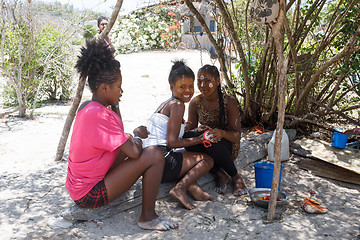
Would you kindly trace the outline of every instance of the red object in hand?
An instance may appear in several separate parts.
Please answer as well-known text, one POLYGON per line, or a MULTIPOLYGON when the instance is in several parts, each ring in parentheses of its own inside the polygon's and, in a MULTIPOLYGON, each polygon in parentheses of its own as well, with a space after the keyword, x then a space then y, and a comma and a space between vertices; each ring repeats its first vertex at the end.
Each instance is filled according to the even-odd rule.
POLYGON ((210 140, 209 139, 212 135, 213 134, 209 134, 209 130, 208 130, 206 131, 205 131, 203 135, 204 137, 203 143, 206 148, 211 147, 211 145, 212 145, 210 140))

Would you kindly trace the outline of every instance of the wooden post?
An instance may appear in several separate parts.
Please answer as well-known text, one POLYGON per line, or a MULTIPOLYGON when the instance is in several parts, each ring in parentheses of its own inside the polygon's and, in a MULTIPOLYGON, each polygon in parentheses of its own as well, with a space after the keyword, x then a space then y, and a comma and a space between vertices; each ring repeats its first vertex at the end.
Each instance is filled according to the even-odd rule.
POLYGON ((276 201, 278 194, 278 189, 281 167, 281 148, 282 130, 284 125, 285 109, 286 105, 285 100, 286 82, 287 64, 288 60, 285 60, 283 51, 284 47, 284 31, 283 25, 285 17, 285 0, 280 0, 280 7, 279 16, 276 23, 272 25, 272 33, 275 43, 278 60, 277 68, 279 79, 277 88, 278 92, 279 99, 278 108, 278 116, 276 132, 275 138, 274 153, 274 158, 275 156, 273 175, 268 212, 267 220, 273 220, 275 214, 276 206, 276 201))
MULTIPOLYGON (((82 96, 86 80, 86 76, 80 76, 78 85, 75 97, 67 117, 64 126, 60 139, 57 150, 55 158, 55 161, 59 161, 62 160, 66 144, 72 124, 76 114, 76 112, 80 103, 82 96)), ((122 5, 123 1, 124 0, 117 0, 117 2, 115 6, 108 24, 97 40, 98 41, 103 41, 108 34, 112 28, 115 22, 122 5)))

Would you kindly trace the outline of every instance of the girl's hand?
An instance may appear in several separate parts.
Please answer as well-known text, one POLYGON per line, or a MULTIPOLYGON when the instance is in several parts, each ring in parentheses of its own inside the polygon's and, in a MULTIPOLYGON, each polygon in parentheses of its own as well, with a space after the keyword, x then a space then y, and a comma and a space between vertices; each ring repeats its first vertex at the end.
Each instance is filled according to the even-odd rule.
POLYGON ((187 122, 186 120, 185 125, 185 131, 190 131, 191 130, 190 127, 192 123, 193 122, 187 122))
POLYGON ((149 132, 147 130, 146 126, 140 126, 138 127, 133 130, 134 136, 137 136, 143 139, 147 138, 149 134, 149 132))
POLYGON ((200 125, 197 129, 196 127, 196 131, 201 132, 203 132, 207 130, 212 129, 208 126, 204 125, 200 125))
POLYGON ((213 129, 209 131, 209 134, 213 134, 212 135, 209 140, 214 143, 216 143, 220 141, 223 137, 223 130, 219 129, 213 129))

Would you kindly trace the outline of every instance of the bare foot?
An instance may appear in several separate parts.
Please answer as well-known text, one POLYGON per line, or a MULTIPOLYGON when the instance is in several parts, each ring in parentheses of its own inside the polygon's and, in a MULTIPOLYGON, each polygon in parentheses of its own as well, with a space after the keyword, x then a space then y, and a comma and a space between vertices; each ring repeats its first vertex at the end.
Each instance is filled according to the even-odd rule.
POLYGON ((233 194, 234 196, 238 196, 245 195, 247 190, 247 189, 243 181, 243 180, 239 174, 238 174, 233 177, 232 178, 233 190, 233 194))
POLYGON ((195 208, 195 206, 191 204, 187 196, 186 192, 178 188, 180 187, 175 186, 175 187, 171 189, 169 193, 170 197, 171 197, 176 200, 180 202, 186 209, 191 210, 195 208))
POLYGON ((193 183, 195 184, 190 185, 188 189, 189 192, 191 193, 195 200, 199 201, 203 201, 214 200, 212 196, 203 190, 199 184, 197 183, 193 183))
POLYGON ((221 168, 216 174, 215 178, 215 182, 216 186, 215 191, 220 194, 225 194, 227 189, 227 183, 229 182, 230 178, 221 168))
POLYGON ((169 219, 162 217, 158 217, 150 221, 144 222, 138 222, 138 226, 143 229, 151 230, 166 231, 171 230, 169 229, 174 229, 178 227, 178 225, 169 219))

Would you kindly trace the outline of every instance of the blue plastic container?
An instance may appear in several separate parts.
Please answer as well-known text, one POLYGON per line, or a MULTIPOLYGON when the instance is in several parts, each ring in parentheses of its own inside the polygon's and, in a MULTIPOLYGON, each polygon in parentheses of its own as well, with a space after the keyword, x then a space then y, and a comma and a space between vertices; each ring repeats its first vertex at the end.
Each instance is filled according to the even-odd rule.
POLYGON ((348 136, 347 134, 343 134, 338 132, 335 132, 331 134, 331 144, 334 148, 335 147, 343 149, 345 148, 347 142, 348 136))
MULTIPOLYGON (((274 164, 270 162, 256 162, 258 163, 254 163, 253 165, 255 169, 255 176, 256 188, 271 188, 272 186, 272 182, 273 174, 274 164)), ((280 190, 280 186, 282 173, 282 169, 285 167, 282 165, 281 164, 280 176, 279 181, 278 190, 280 190)))

